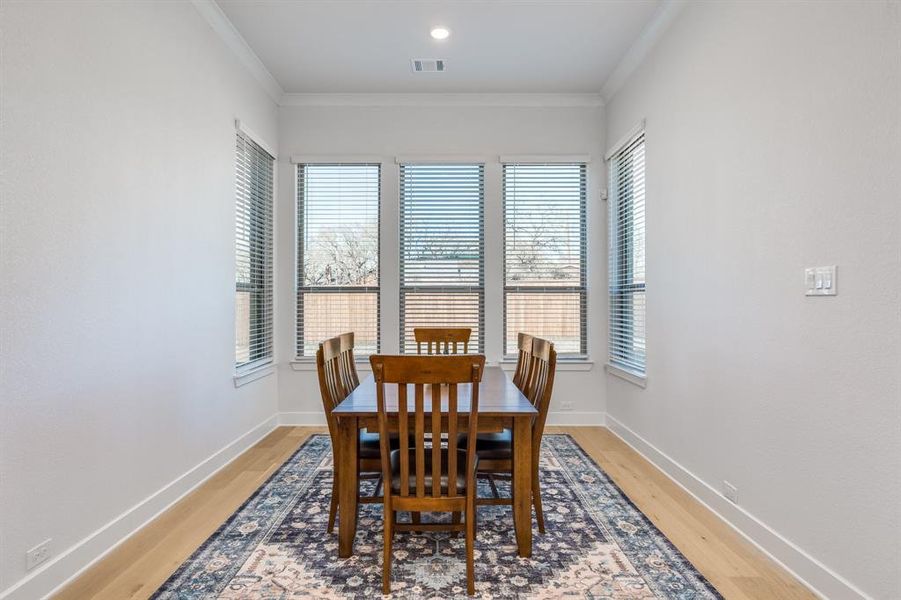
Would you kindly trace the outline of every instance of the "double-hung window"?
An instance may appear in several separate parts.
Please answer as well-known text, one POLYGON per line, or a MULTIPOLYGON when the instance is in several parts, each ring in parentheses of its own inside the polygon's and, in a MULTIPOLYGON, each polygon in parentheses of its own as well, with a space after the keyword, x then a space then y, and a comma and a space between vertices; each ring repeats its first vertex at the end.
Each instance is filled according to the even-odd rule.
POLYGON ((400 164, 400 348, 403 353, 416 353, 413 331, 415 327, 468 327, 472 329, 469 352, 482 352, 484 348, 484 166, 480 164, 400 164))
POLYGON ((240 131, 237 135, 236 152, 236 346, 235 364, 239 374, 271 362, 273 358, 273 191, 274 157, 240 131))
POLYGON ((562 356, 585 357, 587 353, 586 290, 586 250, 587 244, 586 221, 586 164, 503 164, 504 252, 504 355, 509 356, 517 354, 517 333, 523 332, 549 339, 562 356))
POLYGON ((355 332, 355 355, 365 356, 379 352, 379 227, 380 164, 302 164, 297 166, 297 337, 296 352, 298 357, 314 357, 320 341, 345 332, 355 332))
POLYGON ((645 226, 645 135, 641 133, 621 146, 609 159, 609 299, 609 361, 611 365, 642 377, 646 374, 645 226))

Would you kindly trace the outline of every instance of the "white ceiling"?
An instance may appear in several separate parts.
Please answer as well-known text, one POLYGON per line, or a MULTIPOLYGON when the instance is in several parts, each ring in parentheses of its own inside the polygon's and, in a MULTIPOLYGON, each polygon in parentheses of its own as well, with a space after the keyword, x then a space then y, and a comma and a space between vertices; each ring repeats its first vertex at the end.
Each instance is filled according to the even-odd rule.
POLYGON ((286 93, 402 93, 425 92, 474 93, 597 93, 654 14, 661 0, 489 0, 483 1, 417 0, 218 0, 219 6, 286 93), (412 73, 410 58, 441 58, 447 61, 446 73, 412 73), (450 39, 441 42, 431 39, 428 31, 437 24, 451 29, 450 39))

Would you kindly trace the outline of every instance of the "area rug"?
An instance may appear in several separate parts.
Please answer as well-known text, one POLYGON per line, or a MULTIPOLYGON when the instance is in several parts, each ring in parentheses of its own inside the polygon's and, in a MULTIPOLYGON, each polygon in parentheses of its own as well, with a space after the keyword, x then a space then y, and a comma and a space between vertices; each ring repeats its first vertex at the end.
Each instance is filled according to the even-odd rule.
MULTIPOLYGON (((714 588, 644 516, 569 435, 545 435, 540 468, 546 534, 534 530, 532 559, 518 558, 510 506, 479 506, 475 562, 476 597, 486 599, 553 599, 558 598, 623 599, 704 599, 721 598, 714 588)), ((337 534, 326 533, 332 475, 332 460, 329 436, 314 435, 162 585, 153 598, 190 600, 209 599, 276 600, 308 598, 335 599, 381 598, 382 506, 377 504, 361 505, 353 557, 339 560, 337 534)), ((395 537, 391 598, 466 598, 464 538, 442 533, 399 533, 395 537)), ((490 494, 486 485, 479 495, 490 494)))

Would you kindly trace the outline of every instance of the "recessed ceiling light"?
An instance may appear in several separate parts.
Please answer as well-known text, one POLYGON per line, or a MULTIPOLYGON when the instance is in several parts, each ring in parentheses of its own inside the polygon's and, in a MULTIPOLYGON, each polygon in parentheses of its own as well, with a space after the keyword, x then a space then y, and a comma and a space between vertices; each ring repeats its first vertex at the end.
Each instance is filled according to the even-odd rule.
POLYGON ((430 34, 433 39, 439 40, 443 40, 448 38, 450 34, 449 30, 444 27, 435 27, 431 29, 430 34))

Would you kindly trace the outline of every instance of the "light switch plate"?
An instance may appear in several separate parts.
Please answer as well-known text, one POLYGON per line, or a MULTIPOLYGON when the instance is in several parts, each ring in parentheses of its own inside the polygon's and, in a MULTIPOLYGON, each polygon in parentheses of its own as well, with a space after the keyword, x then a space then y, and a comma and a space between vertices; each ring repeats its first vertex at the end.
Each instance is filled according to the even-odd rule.
POLYGON ((837 268, 834 264, 830 266, 816 267, 805 268, 804 279, 807 296, 835 296, 837 293, 837 268))

